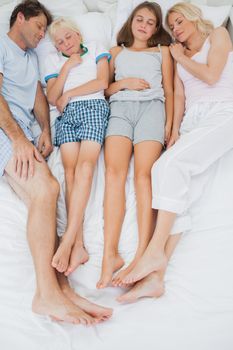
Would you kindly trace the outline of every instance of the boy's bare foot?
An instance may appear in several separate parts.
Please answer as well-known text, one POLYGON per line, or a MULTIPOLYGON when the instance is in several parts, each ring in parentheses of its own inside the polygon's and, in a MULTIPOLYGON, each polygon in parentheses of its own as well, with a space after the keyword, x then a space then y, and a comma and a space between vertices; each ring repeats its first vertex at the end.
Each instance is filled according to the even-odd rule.
POLYGON ((65 271, 65 275, 67 276, 73 272, 78 266, 85 263, 89 260, 89 256, 84 246, 83 247, 83 242, 79 241, 75 241, 75 243, 73 247, 72 248, 69 263, 67 270, 65 271))
POLYGON ((100 280, 98 281, 96 286, 98 289, 107 287, 111 281, 112 279, 113 273, 119 269, 124 265, 124 261, 123 260, 120 256, 119 254, 111 254, 107 255, 104 255, 102 263, 102 270, 100 280))
POLYGON ((158 273, 157 272, 153 272, 140 281, 135 284, 130 290, 130 291, 117 298, 117 301, 122 302, 133 302, 143 297, 155 297, 157 298, 164 294, 164 284, 162 276, 158 273))
POLYGON ((61 292, 55 291, 48 297, 46 298, 41 297, 38 293, 34 297, 32 307, 32 311, 38 314, 50 316, 53 320, 62 321, 75 324, 81 324, 88 325, 95 324, 99 321, 89 315, 74 304, 61 292))
POLYGON ((167 259, 165 255, 160 252, 155 252, 149 249, 147 249, 144 254, 136 265, 128 275, 123 278, 122 282, 126 284, 134 283, 140 280, 148 275, 152 272, 161 270, 165 270, 167 263, 167 259))
POLYGON ((66 237, 64 235, 63 238, 62 238, 59 246, 52 260, 52 265, 57 271, 61 272, 65 272, 67 269, 69 261, 72 248, 72 242, 68 239, 64 238, 66 237))
POLYGON ((104 321, 108 319, 112 316, 113 310, 114 309, 104 307, 91 302, 77 294, 71 287, 67 285, 63 290, 62 288, 63 293, 76 305, 80 307, 81 309, 89 314, 98 320, 104 321))

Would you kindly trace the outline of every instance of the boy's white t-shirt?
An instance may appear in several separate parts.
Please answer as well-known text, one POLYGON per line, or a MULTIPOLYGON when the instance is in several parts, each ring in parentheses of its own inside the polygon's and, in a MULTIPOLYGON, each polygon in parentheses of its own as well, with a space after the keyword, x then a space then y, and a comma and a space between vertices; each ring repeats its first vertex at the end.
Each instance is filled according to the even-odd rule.
MULTIPOLYGON (((63 91, 64 92, 82 85, 88 82, 97 78, 97 64, 100 59, 104 57, 111 58, 111 56, 108 51, 104 49, 95 42, 90 42, 92 43, 82 45, 89 50, 82 57, 82 62, 70 70, 65 83, 63 91)), ((57 78, 62 67, 64 65, 68 58, 59 53, 60 52, 55 52, 49 54, 46 60, 45 67, 45 82, 52 78, 57 78)), ((96 99, 104 99, 104 91, 103 90, 87 95, 73 97, 70 102, 85 100, 96 99)))

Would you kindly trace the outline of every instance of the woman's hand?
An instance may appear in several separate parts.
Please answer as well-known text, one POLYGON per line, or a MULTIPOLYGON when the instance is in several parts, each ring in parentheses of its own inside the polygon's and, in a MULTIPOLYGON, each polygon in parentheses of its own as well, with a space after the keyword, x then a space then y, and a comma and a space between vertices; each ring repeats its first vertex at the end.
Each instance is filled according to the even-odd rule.
POLYGON ((128 79, 124 79, 124 89, 132 90, 136 90, 138 91, 143 90, 151 88, 150 87, 149 83, 143 79, 135 78, 126 78, 128 79))
POLYGON ((173 129, 169 140, 167 144, 167 148, 166 146, 167 150, 169 148, 176 143, 176 142, 179 138, 180 137, 179 132, 180 131, 176 130, 173 129))
POLYGON ((184 46, 180 43, 171 43, 169 47, 171 54, 176 61, 179 61, 179 58, 183 56, 184 54, 184 50, 185 50, 184 46))

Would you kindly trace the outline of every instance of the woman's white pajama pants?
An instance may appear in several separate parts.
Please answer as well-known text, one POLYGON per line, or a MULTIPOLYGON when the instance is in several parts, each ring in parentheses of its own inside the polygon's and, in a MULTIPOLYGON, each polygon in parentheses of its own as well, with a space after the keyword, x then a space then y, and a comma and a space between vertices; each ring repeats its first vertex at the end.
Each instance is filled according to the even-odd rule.
POLYGON ((189 213, 191 197, 200 198, 204 187, 208 179, 208 169, 219 159, 231 149, 233 148, 233 102, 211 102, 209 103, 200 103, 195 105, 190 108, 184 117, 180 130, 180 139, 158 159, 153 166, 152 171, 152 207, 155 209, 160 209, 178 214, 173 228, 171 234, 180 233, 191 228, 189 213), (194 187, 191 183, 197 181, 194 187), (195 188, 195 193, 190 192, 195 188))

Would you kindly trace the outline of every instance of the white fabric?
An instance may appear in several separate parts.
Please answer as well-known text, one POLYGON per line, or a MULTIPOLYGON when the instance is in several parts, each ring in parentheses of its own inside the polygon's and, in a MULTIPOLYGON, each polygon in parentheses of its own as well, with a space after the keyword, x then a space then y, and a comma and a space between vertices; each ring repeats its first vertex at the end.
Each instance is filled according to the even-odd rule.
MULTIPOLYGON (((31 302, 35 285, 35 278, 32 261, 26 239, 26 208, 2 179, 0 183, 0 313, 0 343, 3 350, 21 349, 28 350, 71 350, 75 349, 86 350, 152 349, 161 350, 173 350, 174 346, 180 350, 232 350, 233 346, 232 326, 233 322, 233 260, 232 256, 233 238, 233 221, 232 217, 233 207, 233 152, 231 151, 215 165, 208 186, 197 206, 193 208, 193 219, 195 230, 186 233, 179 244, 169 264, 166 276, 166 294, 158 300, 144 299, 134 304, 120 305, 114 299, 124 291, 119 288, 109 288, 102 290, 96 290, 95 285, 99 277, 103 243, 103 229, 102 207, 104 183, 104 173, 103 154, 101 154, 96 171, 90 199, 86 212, 84 229, 86 246, 90 254, 90 261, 75 271, 71 277, 72 284, 79 293, 95 302, 114 307, 113 319, 94 327, 76 326, 53 322, 47 318, 35 316, 31 311, 31 302), (205 228, 207 218, 210 213, 219 220, 211 227, 205 228)), ((133 168, 131 163, 126 189, 127 203, 127 210, 120 243, 120 252, 128 263, 131 259, 137 241, 135 197, 133 187, 133 168)), ((63 182, 63 174, 59 156, 56 149, 49 162, 55 173, 63 182)), ((60 200, 59 211, 59 229, 64 225, 64 212, 60 200)))
POLYGON ((218 27, 222 25, 226 26, 227 22, 228 19, 230 15, 231 5, 219 6, 210 6, 198 4, 197 3, 192 1, 193 4, 198 6, 201 10, 204 18, 209 20, 213 23, 214 27, 218 27))
MULTIPOLYGON (((64 87, 63 92, 73 89, 86 83, 97 78, 97 65, 96 60, 100 55, 104 54, 108 54, 107 50, 103 48, 99 45, 94 42, 87 44, 83 45, 89 50, 82 57, 82 62, 78 65, 72 68, 69 73, 66 80, 64 87)), ((46 78, 53 77, 54 73, 59 75, 61 69, 67 60, 67 57, 65 57, 60 53, 56 52, 54 53, 50 53, 47 58, 45 64, 45 81, 47 80, 46 78)), ((91 94, 80 96, 76 96, 72 98, 70 102, 85 100, 96 99, 105 99, 103 90, 91 94)))

